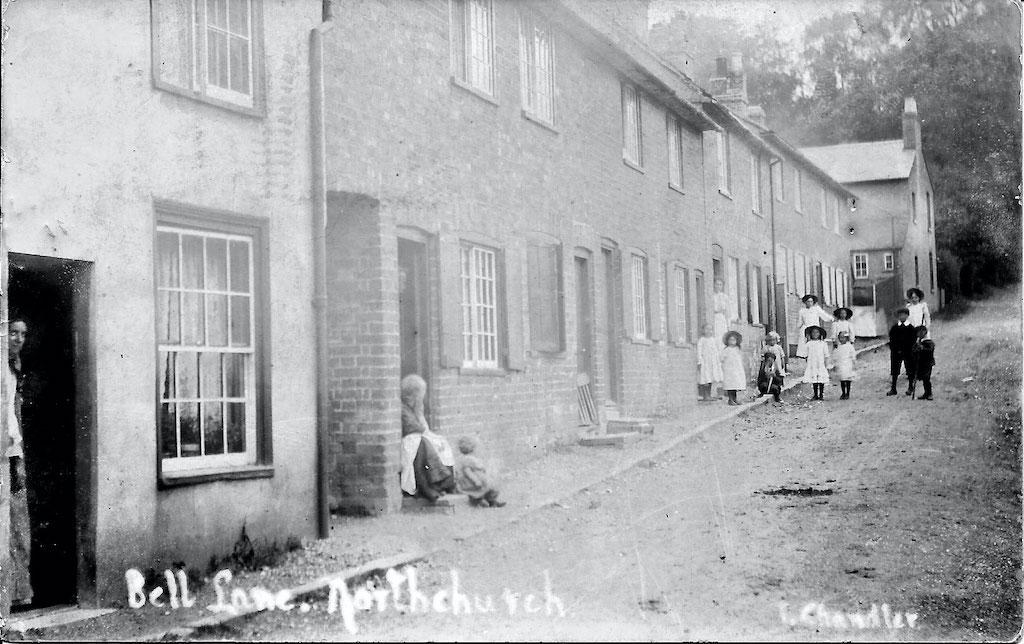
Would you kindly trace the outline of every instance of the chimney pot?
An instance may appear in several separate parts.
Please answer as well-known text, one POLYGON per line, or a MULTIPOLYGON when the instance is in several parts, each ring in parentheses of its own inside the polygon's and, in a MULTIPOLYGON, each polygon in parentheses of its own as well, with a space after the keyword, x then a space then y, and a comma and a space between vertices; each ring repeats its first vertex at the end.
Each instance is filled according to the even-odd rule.
POLYGON ((741 52, 733 52, 731 55, 731 70, 730 70, 733 75, 738 75, 742 74, 743 70, 743 60, 741 52))
POLYGON ((903 145, 904 149, 921 150, 921 134, 920 123, 917 112, 916 100, 912 97, 906 97, 902 122, 903 145))

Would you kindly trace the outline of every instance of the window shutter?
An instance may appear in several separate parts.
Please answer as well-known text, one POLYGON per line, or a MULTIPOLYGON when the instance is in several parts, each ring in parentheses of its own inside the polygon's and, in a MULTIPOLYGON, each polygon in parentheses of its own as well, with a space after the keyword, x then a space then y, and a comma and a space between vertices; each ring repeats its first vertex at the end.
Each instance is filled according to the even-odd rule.
POLYGON ((628 252, 616 253, 617 262, 620 269, 619 273, 622 286, 622 309, 623 333, 626 338, 632 338, 636 335, 633 293, 633 269, 632 254, 628 252))
POLYGON ((524 279, 523 272, 525 261, 525 253, 521 240, 511 240, 505 253, 503 265, 505 293, 504 299, 506 327, 505 332, 506 368, 513 371, 522 371, 525 367, 524 344, 524 312, 527 308, 524 301, 524 279))
POLYGON ((647 264, 647 282, 649 326, 649 338, 653 341, 659 341, 663 338, 662 327, 665 318, 662 313, 662 300, 663 286, 662 267, 658 254, 652 254, 649 258, 647 264))
POLYGON ((461 261, 460 245, 457 237, 443 232, 439 237, 439 271, 441 311, 440 331, 441 351, 441 366, 445 368, 457 368, 463 365, 463 343, 461 261))
POLYGON ((670 263, 664 264, 665 278, 665 290, 666 296, 665 300, 667 328, 666 341, 680 343, 685 341, 685 338, 681 337, 679 333, 681 324, 678 319, 677 294, 676 290, 678 283, 677 269, 670 263))

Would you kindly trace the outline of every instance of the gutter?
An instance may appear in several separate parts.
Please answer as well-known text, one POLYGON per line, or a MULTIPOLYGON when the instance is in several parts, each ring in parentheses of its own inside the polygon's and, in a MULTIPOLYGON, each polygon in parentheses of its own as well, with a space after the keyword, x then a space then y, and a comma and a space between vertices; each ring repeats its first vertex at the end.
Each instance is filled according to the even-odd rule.
POLYGON ((323 37, 334 27, 332 0, 322 0, 322 23, 310 31, 310 71, 311 200, 312 210, 311 224, 312 230, 314 277, 315 347, 316 409, 316 476, 317 536, 322 539, 330 536, 330 517, 328 497, 329 405, 327 351, 327 290, 326 267, 327 203, 325 107, 323 37))

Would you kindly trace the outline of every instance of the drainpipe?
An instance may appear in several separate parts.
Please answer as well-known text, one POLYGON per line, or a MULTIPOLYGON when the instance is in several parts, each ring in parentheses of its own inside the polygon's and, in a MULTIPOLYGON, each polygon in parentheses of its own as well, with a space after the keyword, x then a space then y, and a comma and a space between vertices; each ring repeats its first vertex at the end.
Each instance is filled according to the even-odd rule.
POLYGON ((322 0, 322 23, 313 29, 310 36, 310 100, 311 168, 312 182, 311 191, 314 280, 315 346, 316 406, 316 458, 317 530, 320 539, 330 536, 330 516, 328 498, 329 415, 330 411, 327 360, 327 290, 326 257, 327 216, 326 137, 324 116, 325 110, 323 37, 333 26, 332 0, 322 0))
MULTIPOLYGON (((779 333, 779 314, 776 291, 778 282, 777 267, 775 210, 774 179, 773 168, 782 161, 780 157, 774 156, 769 161, 770 206, 771 255, 772 261, 772 280, 770 292, 771 293, 772 319, 773 330, 779 333)), ((784 338, 784 344, 788 346, 788 338, 784 338)), ((784 330, 780 335, 784 336, 786 335, 784 330)))

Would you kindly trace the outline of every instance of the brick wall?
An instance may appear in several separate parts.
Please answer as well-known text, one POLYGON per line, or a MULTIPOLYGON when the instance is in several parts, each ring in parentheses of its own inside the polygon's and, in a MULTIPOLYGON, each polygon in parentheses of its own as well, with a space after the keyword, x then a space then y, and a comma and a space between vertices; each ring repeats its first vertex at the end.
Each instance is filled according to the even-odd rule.
MULTIPOLYGON (((625 258, 635 249, 648 257, 652 337, 644 342, 626 339, 627 325, 619 324, 611 347, 621 357, 622 414, 645 415, 689 410, 695 397, 695 361, 692 345, 667 341, 664 264, 672 260, 711 275, 704 221, 700 132, 684 129, 684 192, 668 188, 665 111, 643 96, 644 168, 630 168, 622 159, 620 77, 601 55, 580 45, 571 34, 556 31, 556 116, 553 128, 524 117, 520 97, 516 4, 495 2, 495 96, 486 99, 452 81, 449 60, 447 2, 343 2, 337 13, 346 19, 328 36, 328 181, 334 190, 372 195, 397 226, 423 233, 430 248, 430 398, 432 427, 453 439, 468 433, 481 435, 484 454, 507 464, 530 457, 549 444, 573 439, 577 430, 576 387, 576 289, 573 258, 576 251, 589 254, 594 316, 593 387, 599 406, 608 399, 607 358, 609 353, 603 244, 625 258), (500 300, 507 316, 505 338, 514 366, 483 374, 451 366, 443 356, 444 334, 454 332, 444 313, 461 294, 444 282, 441 255, 461 240, 477 241, 501 251, 507 278, 500 300), (527 293, 521 281, 526 273, 525 246, 537 234, 561 241, 566 350, 559 354, 540 354, 531 350, 527 293)), ((340 424, 337 492, 346 497, 361 485, 359 442, 340 424)), ((630 320, 628 275, 617 274, 613 285, 620 321, 630 320)), ((364 506, 384 507, 377 499, 398 491, 387 472, 381 489, 366 481, 364 506)), ((375 426, 396 451, 401 434, 396 412, 375 426)), ((383 298, 395 307, 398 281, 393 265, 382 281, 383 298)), ((342 241, 330 261, 341 261, 360 244, 358 237, 342 241)), ((398 371, 391 371, 392 383, 381 383, 382 394, 397 399, 398 371)), ((332 382, 338 401, 352 398, 344 390, 354 382, 332 382)), ((338 315, 355 316, 356 310, 337 311, 338 315)))

